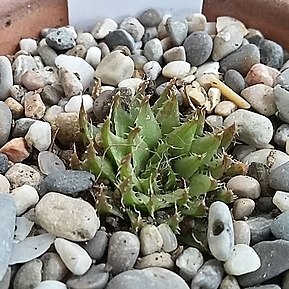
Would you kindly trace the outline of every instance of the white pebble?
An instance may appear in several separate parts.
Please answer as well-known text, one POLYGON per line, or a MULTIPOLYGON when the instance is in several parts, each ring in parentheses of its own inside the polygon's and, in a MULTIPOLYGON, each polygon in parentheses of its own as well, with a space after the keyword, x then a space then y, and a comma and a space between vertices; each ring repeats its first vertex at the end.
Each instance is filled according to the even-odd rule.
POLYGON ((20 49, 21 50, 23 50, 32 54, 35 54, 37 50, 37 43, 35 39, 29 38, 25 38, 21 39, 19 43, 20 49))
POLYGON ((189 63, 185 61, 173 61, 166 64, 162 70, 162 75, 165 77, 169 78, 173 78, 175 77, 179 79, 184 78, 190 71, 191 67, 190 63, 189 63))
POLYGON ((272 201, 277 207, 281 212, 284 212, 288 210, 289 208, 289 194, 288 192, 280 191, 276 191, 275 195, 274 196, 272 201))
POLYGON ((212 74, 217 75, 220 73, 218 72, 220 67, 219 62, 206 62, 197 68, 196 75, 195 73, 196 78, 198 78, 205 74, 212 74))
POLYGON ((140 233, 140 237, 141 252, 143 256, 148 255, 156 252, 160 252, 163 245, 163 240, 161 235, 159 231, 156 226, 152 225, 146 225, 141 229, 140 233))
POLYGON ((191 15, 185 18, 188 22, 188 32, 191 33, 197 31, 205 31, 206 27, 207 20, 205 15, 200 13, 195 13, 191 15))
POLYGON ((83 102, 83 106, 85 111, 87 112, 91 112, 93 107, 93 100, 91 96, 87 94, 83 95, 78 95, 71 97, 67 104, 65 106, 65 112, 75 112, 79 113, 81 107, 81 103, 83 102))
POLYGON ((110 33, 118 28, 118 24, 112 19, 110 18, 106 18, 102 21, 100 21, 95 24, 92 29, 91 32, 95 39, 102 39, 110 33))
POLYGON ((97 47, 90 47, 87 51, 85 59, 92 67, 96 68, 99 63, 100 63, 101 59, 101 50, 97 47))
POLYGON ((49 123, 41 121, 35 121, 30 127, 26 135, 25 134, 25 139, 29 144, 33 146, 40 151, 43 151, 48 149, 51 143, 51 127, 49 123))
POLYGON ((9 181, 4 175, 0 174, 0 189, 1 193, 9 193, 10 191, 10 183, 9 181))
POLYGON ((237 107, 235 103, 231 101, 226 100, 218 103, 215 108, 215 114, 225 117, 229 116, 232 112, 236 111, 237 107))
POLYGON ((35 188, 29 185, 23 185, 20 187, 16 188, 11 191, 11 195, 12 195, 15 201, 16 205, 16 215, 18 216, 22 214, 28 209, 36 204, 39 200, 39 196, 35 188))
POLYGON ((53 280, 46 280, 44 281, 43 281, 37 285, 38 286, 33 289, 67 289, 66 285, 63 283, 59 281, 53 280))
POLYGON ((81 247, 77 244, 61 238, 56 238, 54 244, 57 252, 66 266, 73 274, 77 275, 81 275, 85 274, 90 267, 92 263, 92 260, 86 251, 81 247))
POLYGON ((29 234, 34 224, 33 222, 22 216, 23 217, 16 217, 15 230, 14 234, 14 238, 13 242, 17 243, 18 242, 23 241, 29 234))
POLYGON ((132 95, 134 95, 139 86, 143 81, 142 79, 138 78, 130 78, 126 79, 122 81, 118 84, 118 87, 126 87, 131 89, 132 93, 132 95))
POLYGON ((168 224, 164 223, 162 223, 157 227, 162 237, 163 241, 163 245, 162 249, 166 252, 171 252, 177 249, 178 244, 176 236, 168 224))
POLYGON ((150 61, 145 64, 144 63, 143 69, 148 79, 154 80, 158 79, 157 78, 160 74, 162 70, 162 68, 158 61, 150 61))
POLYGON ((46 110, 44 117, 44 120, 49 123, 51 124, 57 117, 60 113, 64 112, 64 111, 63 107, 56 105, 54 105, 50 107, 46 110))

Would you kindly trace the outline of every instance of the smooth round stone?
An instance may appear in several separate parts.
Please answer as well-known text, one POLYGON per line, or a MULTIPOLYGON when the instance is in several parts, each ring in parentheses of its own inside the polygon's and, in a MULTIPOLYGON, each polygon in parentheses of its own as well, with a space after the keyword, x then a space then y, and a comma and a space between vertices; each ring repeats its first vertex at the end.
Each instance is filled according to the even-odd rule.
POLYGON ((27 133, 25 136, 25 140, 31 145, 40 151, 44 151, 48 149, 51 143, 51 127, 49 123, 41 121, 35 121, 29 128, 27 133))
POLYGON ((44 120, 52 125, 53 125, 54 122, 59 115, 64 112, 64 108, 60 106, 56 105, 53 105, 47 109, 45 114, 43 118, 44 120))
POLYGON ((25 87, 29 90, 36 90, 44 87, 46 83, 45 82, 44 76, 42 74, 39 70, 32 70, 30 69, 24 73, 21 79, 23 86, 25 87))
POLYGON ((246 86, 245 81, 242 75, 237 71, 233 69, 230 69, 226 71, 224 78, 224 82, 234 91, 239 94, 245 87, 246 86))
POLYGON ((15 201, 16 207, 16 215, 19 216, 21 215, 32 206, 36 205, 39 200, 39 197, 37 192, 35 188, 29 185, 23 185, 23 186, 16 188, 11 191, 11 195, 12 195, 15 201))
POLYGON ((105 42, 111 50, 113 50, 118 46, 124 46, 128 47, 130 51, 133 51, 135 46, 135 42, 134 39, 130 33, 123 29, 116 29, 118 30, 111 31, 105 38, 105 42))
POLYGON ((57 253, 51 252, 47 253, 45 253, 41 258, 42 264, 43 262, 42 273, 42 280, 53 280, 60 281, 64 278, 68 271, 65 265, 57 253))
POLYGON ((95 73, 95 77, 100 78, 104 84, 115 86, 120 82, 125 79, 132 77, 134 69, 134 63, 132 59, 128 56, 124 55, 120 50, 114 51, 109 54, 103 58, 96 69, 95 73))
POLYGON ((165 14, 161 19, 161 21, 158 26, 157 29, 158 33, 157 37, 160 39, 164 39, 164 38, 168 37, 168 35, 166 27, 166 23, 168 19, 169 18, 173 15, 167 14, 165 14))
MULTIPOLYGON (((273 284, 268 284, 270 285, 264 285, 251 287, 247 287, 244 289, 281 289, 281 287, 280 286, 273 284)), ((286 287, 282 287, 284 289, 286 289, 286 287)))
POLYGON ((229 115, 235 111, 236 111, 237 107, 235 103, 231 101, 225 100, 220 102, 216 105, 214 112, 215 112, 215 114, 225 117, 229 116, 229 115))
POLYGON ((233 210, 234 218, 237 220, 243 219, 251 215, 255 208, 255 203, 252 199, 246 198, 239 198, 241 199, 237 199, 234 203, 233 210))
POLYGON ((214 41, 214 46, 212 54, 212 57, 214 61, 218 61, 236 50, 241 46, 243 39, 243 32, 238 25, 232 25, 228 26, 224 28, 215 36, 214 41))
POLYGON ((25 116, 29 118, 38 119, 38 120, 42 119, 45 113, 46 108, 44 103, 43 102, 39 93, 37 93, 30 91, 32 92, 28 92, 24 97, 24 108, 25 116))
POLYGON ((51 152, 47 151, 43 151, 38 154, 38 165, 40 170, 43 174, 48 175, 52 173, 60 171, 64 171, 66 169, 64 164, 60 158, 55 154, 51 152))
POLYGON ((271 140, 273 136, 273 126, 270 120, 266 117, 262 115, 249 111, 243 109, 239 109, 234 112, 227 117, 224 122, 224 126, 228 127, 234 124, 236 128, 237 138, 247 144, 257 147, 261 147, 268 144, 271 140))
POLYGON ((92 27, 91 32, 95 39, 102 39, 106 37, 109 33, 117 29, 118 25, 113 19, 109 18, 106 18, 101 21, 99 21, 92 27))
POLYGON ((227 205, 220 201, 216 201, 211 205, 209 210, 207 238, 209 247, 212 254, 215 258, 221 261, 225 261, 229 258, 232 253, 234 242, 234 235, 232 218, 229 209, 227 205))
POLYGON ((191 289, 199 288, 206 289, 217 289, 221 283, 224 272, 223 268, 222 263, 217 260, 213 259, 206 261, 202 267, 201 267, 193 278, 191 284, 191 289))
POLYGON ((189 33, 191 33, 197 31, 205 31, 206 27, 207 19, 205 15, 200 13, 194 13, 187 17, 186 18, 187 22, 188 20, 188 29, 189 33))
POLYGON ((10 169, 6 172, 5 176, 9 181, 12 189, 19 187, 23 185, 29 185, 33 187, 37 187, 39 184, 41 179, 40 174, 40 173, 33 168, 27 165, 21 163, 17 163, 10 167, 10 169))
POLYGON ((15 163, 17 162, 21 162, 27 158, 29 157, 30 153, 28 150, 27 142, 26 142, 24 138, 15 138, 5 144, 0 150, 1 153, 4 153, 8 156, 9 160, 15 163))
POLYGON ((209 107, 208 112, 211 113, 215 107, 219 104, 221 100, 221 96, 222 94, 220 89, 216 87, 210 87, 207 93, 209 100, 209 107))
MULTIPOLYGON (((281 69, 282 72, 276 77, 275 84, 279 84, 284 88, 288 90, 289 86, 289 70, 287 67, 284 71, 281 69)), ((279 70, 278 72, 280 73, 279 70)), ((287 61, 286 63, 288 63, 287 61)))
POLYGON ((8 158, 5 154, 1 153, 0 154, 0 174, 5 174, 9 167, 9 162, 8 158))
POLYGON ((69 55, 80 57, 84 59, 86 55, 87 51, 86 47, 85 46, 81 44, 77 44, 77 45, 70 49, 64 54, 69 55))
POLYGON ((3 193, 9 193, 10 191, 10 183, 8 179, 3 175, 0 175, 0 192, 3 193))
MULTIPOLYGON (((256 84, 263 84, 272 87, 274 82, 272 74, 272 70, 270 70, 270 67, 260 63, 253 65, 250 70, 246 76, 245 80, 248 85, 250 86, 256 84)), ((278 74, 279 73, 277 69, 275 73, 276 74, 278 74)))
POLYGON ((5 101, 5 102, 8 106, 11 111, 13 119, 18 119, 22 117, 24 113, 24 108, 18 101, 11 97, 8 97, 5 101))
POLYGON ((209 125, 214 128, 221 128, 223 125, 223 117, 219 115, 209 115, 206 119, 206 123, 207 121, 209 125))
POLYGON ((11 257, 9 263, 11 265, 17 264, 20 263, 25 263, 35 259, 40 256, 44 254, 50 247, 53 243, 55 238, 56 237, 48 233, 44 233, 36 236, 30 237, 28 237, 22 241, 17 243, 14 243, 13 246, 11 257))
POLYGON ((243 221, 235 221, 233 225, 234 227, 234 235, 235 245, 238 244, 244 244, 249 245, 251 237, 250 228, 247 222, 243 221))
POLYGON ((158 31, 156 27, 148 27, 146 28, 145 29, 144 34, 142 38, 142 43, 145 44, 150 40, 156 38, 158 38, 158 31))
POLYGON ((180 270, 180 274, 184 279, 188 281, 188 280, 192 279, 204 262, 204 259, 201 252, 197 249, 192 247, 190 247, 186 249, 177 257, 176 261, 176 265, 180 270))
POLYGON ((13 85, 13 78, 11 62, 9 60, 6 56, 0 56, 0 99, 1 101, 6 99, 10 94, 10 89, 13 85))
POLYGON ((197 79, 204 75, 209 74, 213 74, 217 76, 219 72, 218 71, 220 67, 219 62, 215 62, 209 61, 203 64, 198 67, 196 72, 195 75, 197 79))
POLYGON ((174 263, 172 259, 170 254, 165 252, 162 252, 158 253, 154 253, 150 254, 138 259, 138 260, 134 267, 136 269, 141 269, 153 267, 159 267, 169 269, 171 269, 171 271, 174 267, 174 263))
POLYGON ((158 38, 155 38, 150 40, 145 44, 143 49, 144 55, 148 60, 149 61, 156 61, 160 62, 163 54, 163 50, 161 42, 158 38))
POLYGON ((277 110, 277 108, 275 104, 275 98, 273 94, 273 88, 264 84, 256 84, 246 88, 241 92, 241 96, 248 101, 255 110, 261 114, 267 116, 271 116, 275 114, 277 110))
POLYGON ((271 212, 275 210, 276 212, 276 208, 274 204, 273 203, 273 197, 269 196, 263 196, 265 197, 261 197, 257 200, 256 201, 256 211, 259 212, 267 213, 271 212))
POLYGON ((70 276, 66 282, 66 285, 71 289, 81 289, 85 288, 90 289, 103 289, 107 285, 109 278, 109 273, 105 268, 106 264, 100 264, 96 265, 92 265, 91 267, 84 275, 80 276, 70 276))
POLYGON ((261 39, 258 45, 260 52, 260 62, 264 64, 274 68, 279 69, 281 68, 283 64, 283 60, 284 56, 282 47, 278 44, 270 40, 265 39, 261 39))
POLYGON ((281 239, 289 241, 289 211, 286 211, 284 212, 275 218, 270 227, 270 229, 273 234, 277 239, 281 239))
POLYGON ((84 245, 84 249, 87 251, 91 258, 98 261, 99 260, 104 256, 108 243, 108 234, 104 231, 100 230, 96 232, 95 236, 84 245))
POLYGON ((185 50, 183 46, 177 46, 179 47, 175 47, 168 49, 170 50, 165 51, 163 55, 165 61, 168 63, 172 61, 186 61, 186 55, 185 50))
POLYGON ((238 175, 233 177, 227 182, 227 188, 233 190, 234 194, 235 194, 242 198, 246 198, 255 199, 259 198, 260 194, 261 194, 261 190, 259 182, 255 179, 249 176, 238 175))
POLYGON ((62 93, 57 90, 54 86, 50 85, 45 85, 43 89, 41 93, 40 93, 42 100, 46 105, 50 106, 55 105, 59 102, 62 97, 62 93))
POLYGON ((93 104, 93 100, 91 96, 87 94, 83 94, 85 95, 76 95, 70 98, 68 102, 65 106, 65 112, 75 112, 79 113, 80 111, 81 106, 83 103, 84 110, 89 113, 90 112, 92 111, 93 104))
POLYGON ((0 254, 1 258, 0 267, 0 280, 3 279, 8 268, 8 266, 12 252, 12 245, 14 236, 14 232, 16 216, 16 207, 14 199, 9 195, 5 193, 0 193, 0 208, 1 206, 0 215, 1 219, 0 226, 0 254))
POLYGON ((162 68, 158 61, 150 61, 145 64, 144 63, 143 69, 148 79, 155 80, 156 80, 162 71, 162 68))
POLYGON ((155 252, 160 252, 163 245, 163 241, 162 236, 156 226, 152 225, 146 225, 141 229, 139 239, 140 237, 140 242, 141 252, 143 256, 151 254, 155 252))
POLYGON ((35 121, 34 119, 26 118, 21 118, 15 121, 13 129, 11 135, 14 138, 20 137, 24 137, 26 134, 29 128, 35 121))
POLYGON ((23 50, 33 55, 35 55, 37 51, 37 41, 35 39, 29 38, 24 38, 19 41, 20 50, 23 50))
POLYGON ((63 67, 67 70, 72 72, 73 73, 77 73, 84 88, 84 90, 88 88, 93 78, 94 74, 94 68, 88 63, 83 59, 80 57, 73 56, 61 54, 56 57, 55 61, 55 65, 59 68, 63 67))
POLYGON ((234 276, 227 275, 222 281, 219 288, 222 289, 240 289, 240 287, 237 280, 234 276))
POLYGON ((248 32, 244 24, 240 21, 232 17, 228 16, 218 16, 216 20, 216 29, 218 33, 226 27, 232 25, 238 25, 241 30, 243 30, 244 37, 248 32))
POLYGON ((260 242, 252 247, 258 255, 261 261, 261 267, 257 270, 253 272, 243 275, 238 278, 239 284, 244 287, 256 285, 264 282, 276 276, 289 269, 289 265, 286 258, 283 257, 289 255, 289 241, 281 240, 276 240, 274 241, 266 241, 260 242))
POLYGON ((137 70, 142 70, 144 66, 148 61, 145 56, 137 54, 134 54, 130 56, 131 58, 134 62, 134 68, 137 70))
POLYGON ((185 40, 183 44, 184 48, 185 48, 187 61, 193 66, 198 66, 206 62, 210 56, 212 52, 213 46, 213 42, 211 37, 205 32, 200 31, 198 32, 194 32, 189 35, 185 40))
POLYGON ((134 95, 137 90, 139 86, 143 81, 142 79, 138 78, 127 78, 129 79, 122 80, 118 85, 119 88, 123 87, 124 88, 129 88, 131 91, 133 96, 134 95))
POLYGON ((66 285, 63 283, 58 281, 52 280, 45 280, 47 281, 43 281, 39 283, 37 287, 33 288, 36 289, 67 289, 66 285))
POLYGON ((287 140, 289 140, 289 124, 283 124, 279 126, 274 135, 274 140, 280 148, 284 148, 286 144, 287 140))
POLYGON ((9 108, 4 102, 0 101, 0 147, 4 145, 7 141, 9 137, 10 132, 12 123, 12 114, 9 108))
POLYGON ((100 222, 93 207, 87 202, 81 199, 76 199, 58 193, 50 192, 43 197, 36 206, 35 211, 37 220, 43 229, 59 237, 66 238, 73 241, 86 241, 92 239, 96 232, 100 226, 100 222))
POLYGON ((260 54, 259 50, 257 46, 253 44, 250 44, 242 46, 239 49, 233 52, 227 56, 223 58, 220 62, 221 71, 224 72, 228 71, 229 69, 233 69, 245 76, 254 64, 259 63, 260 63, 260 54))
POLYGON ((67 50, 75 46, 76 45, 75 41, 67 30, 67 29, 60 27, 62 28, 60 28, 53 30, 49 33, 47 35, 45 39, 48 46, 52 47, 53 49, 63 51, 63 50, 67 50))
POLYGON ((272 201, 275 206, 282 212, 288 211, 289 209, 289 194, 288 192, 280 191, 276 191, 276 193, 275 193, 272 201))
POLYGON ((183 61, 172 61, 165 65, 162 70, 162 74, 163 76, 168 78, 172 78, 176 77, 177 79, 181 79, 185 77, 190 71, 191 67, 190 63, 183 61))
POLYGON ((133 17, 127 17, 120 23, 119 27, 120 29, 124 29, 126 31, 130 34, 131 34, 135 41, 139 41, 142 39, 145 30, 143 25, 139 22, 139 20, 133 17))
POLYGON ((289 172, 289 162, 287 162, 283 164, 272 170, 271 171, 269 183, 272 188, 276 190, 285 191, 289 192, 289 178, 288 180, 289 172))
POLYGON ((289 123, 289 107, 288 109, 289 101, 289 92, 280 85, 279 84, 275 86, 273 92, 275 100, 275 102, 279 115, 282 119, 284 122, 289 123))
POLYGON ((44 46, 39 46, 37 50, 38 53, 41 57, 45 65, 50 66, 55 66, 55 60, 57 56, 57 52, 53 49, 47 45, 42 45, 44 46))
POLYGON ((167 32, 172 42, 175 46, 177 46, 181 45, 187 36, 188 30, 188 24, 187 20, 183 18, 174 17, 170 17, 167 19, 166 26, 167 32))
POLYGON ((159 11, 155 9, 151 8, 144 11, 138 16, 138 20, 140 21, 143 26, 147 27, 151 27, 158 26, 162 18, 162 17, 159 11))
POLYGON ((89 63, 93 68, 96 68, 99 63, 100 63, 101 59, 101 51, 99 47, 90 47, 87 51, 85 58, 85 61, 89 63))
POLYGON ((112 268, 112 273, 115 274, 132 269, 138 257, 140 250, 140 242, 137 236, 129 232, 121 231, 113 233, 109 241, 108 250, 107 262, 112 268))
POLYGON ((166 252, 171 252, 177 249, 178 245, 177 239, 176 236, 168 224, 164 223, 162 223, 157 227, 161 235, 163 240, 163 244, 162 249, 166 252))
POLYGON ((143 289, 149 288, 152 289, 189 289, 189 287, 186 283, 180 276, 173 272, 167 269, 155 267, 151 267, 153 268, 148 268, 140 270, 130 270, 119 274, 110 281, 105 289, 136 289, 134 288, 143 289))
POLYGON ((224 264, 224 268, 227 274, 237 276, 243 275, 247 273, 253 272, 260 268, 261 264, 260 258, 257 254, 254 249, 247 245, 243 244, 238 244, 234 246, 232 255, 230 257, 224 264))
POLYGON ((59 255, 66 266, 73 274, 78 275, 82 275, 86 273, 90 267, 92 263, 92 261, 86 251, 77 244, 61 238, 56 238, 54 244, 56 250, 59 255))

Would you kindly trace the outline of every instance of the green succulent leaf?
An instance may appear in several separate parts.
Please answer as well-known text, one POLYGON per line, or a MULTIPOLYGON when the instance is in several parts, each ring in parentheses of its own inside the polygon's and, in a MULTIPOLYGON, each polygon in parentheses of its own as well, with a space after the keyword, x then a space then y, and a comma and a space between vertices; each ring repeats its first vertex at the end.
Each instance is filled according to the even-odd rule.
POLYGON ((186 206, 182 206, 181 209, 182 214, 187 216, 196 217, 204 217, 206 214, 207 210, 204 199, 202 198, 194 198, 193 200, 189 200, 186 204, 186 206))
POLYGON ((223 134, 222 140, 220 146, 220 150, 227 150, 232 143, 234 139, 235 133, 235 124, 232 125, 224 129, 223 134))
POLYGON ((198 136, 202 136, 203 134, 205 122, 205 108, 198 108, 196 112, 196 116, 195 117, 197 121, 197 126, 196 133, 194 133, 198 136))
POLYGON ((208 192, 215 189, 217 187, 217 183, 215 179, 213 179, 210 175, 197 172, 191 177, 189 187, 189 191, 191 196, 196 196, 196 197, 207 193, 208 192))

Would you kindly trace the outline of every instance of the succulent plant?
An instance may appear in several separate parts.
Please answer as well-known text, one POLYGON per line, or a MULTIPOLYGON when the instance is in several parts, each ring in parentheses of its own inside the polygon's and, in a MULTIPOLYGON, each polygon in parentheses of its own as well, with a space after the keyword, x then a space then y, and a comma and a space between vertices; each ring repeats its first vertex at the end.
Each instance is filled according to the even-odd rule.
POLYGON ((199 108, 185 116, 180 114, 178 101, 173 88, 175 80, 172 80, 154 104, 150 105, 150 96, 146 94, 147 81, 141 85, 129 103, 123 103, 120 93, 115 94, 109 115, 100 126, 94 126, 82 108, 80 115, 80 125, 86 147, 85 153, 81 156, 75 152, 70 163, 73 168, 87 170, 96 175, 98 180, 95 194, 96 206, 99 213, 114 214, 120 217, 129 216, 133 229, 137 231, 143 224, 145 217, 149 216, 154 220, 157 211, 165 211, 167 215, 166 221, 176 232, 179 228, 179 223, 186 217, 202 217, 206 215, 206 201, 221 200, 228 203, 233 201, 233 194, 225 188, 224 179, 231 175, 244 173, 245 166, 233 160, 231 156, 226 153, 234 137, 234 126, 214 132, 205 132, 205 109, 199 108))

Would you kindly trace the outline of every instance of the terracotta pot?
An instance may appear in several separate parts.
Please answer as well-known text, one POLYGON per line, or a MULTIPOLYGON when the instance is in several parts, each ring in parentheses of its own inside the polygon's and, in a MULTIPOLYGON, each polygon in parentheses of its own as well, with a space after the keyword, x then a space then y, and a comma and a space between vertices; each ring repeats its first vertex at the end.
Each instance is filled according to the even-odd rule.
MULTIPOLYGON (((66 0, 1 0, 0 11, 0 55, 14 53, 17 48, 18 43, 21 38, 30 37, 37 37, 42 27, 52 27, 64 25, 68 23, 67 3, 66 0)), ((287 35, 289 31, 289 21, 287 21, 289 14, 289 0, 204 0, 204 12, 210 21, 214 21, 217 16, 223 15, 227 15, 238 18, 242 21, 249 27, 253 27, 261 30, 265 36, 282 44, 285 48, 289 48, 289 39, 287 35)))

